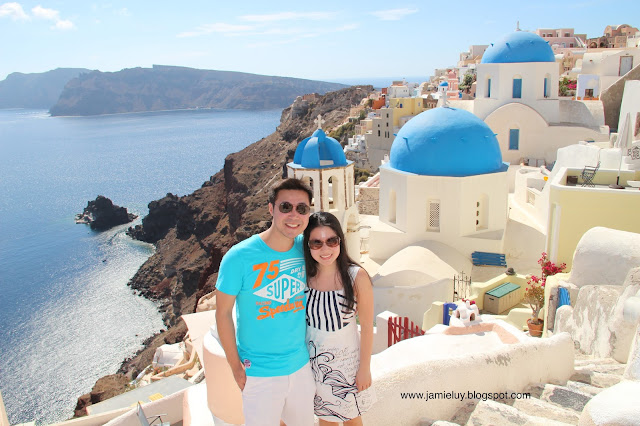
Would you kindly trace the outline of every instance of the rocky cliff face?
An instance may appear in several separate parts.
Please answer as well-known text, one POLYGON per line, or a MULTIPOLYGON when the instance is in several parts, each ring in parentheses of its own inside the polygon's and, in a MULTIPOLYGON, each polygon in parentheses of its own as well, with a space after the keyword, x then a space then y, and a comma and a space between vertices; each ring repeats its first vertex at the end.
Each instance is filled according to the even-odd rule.
MULTIPOLYGON (((149 363, 155 349, 167 340, 174 340, 180 336, 177 332, 185 323, 177 321, 181 315, 194 312, 198 298, 214 289, 219 265, 223 255, 232 245, 268 228, 270 221, 267 204, 268 189, 280 178, 286 157, 292 158, 298 142, 312 134, 317 127, 313 121, 320 113, 325 121, 324 129, 328 130, 344 122, 348 116, 350 106, 357 104, 374 89, 370 86, 360 86, 329 93, 310 103, 306 109, 292 114, 290 107, 283 111, 280 125, 273 134, 226 158, 224 167, 192 194, 180 197, 171 194, 149 204, 149 213, 138 226, 129 229, 129 235, 156 245, 156 252, 139 270, 130 282, 130 286, 146 297, 161 302, 164 321, 170 328, 147 343, 147 348, 131 359, 125 362, 119 372, 133 378, 149 363)), ((84 396, 83 401, 93 401, 94 397, 84 396)))
POLYGON ((151 68, 133 68, 111 73, 97 71, 79 76, 66 84, 57 102, 50 110, 52 116, 78 115, 89 115, 199 108, 258 109, 283 108, 290 104, 296 97, 306 93, 323 93, 344 88, 343 84, 284 77, 268 76, 228 71, 202 70, 183 67, 155 65, 151 68))

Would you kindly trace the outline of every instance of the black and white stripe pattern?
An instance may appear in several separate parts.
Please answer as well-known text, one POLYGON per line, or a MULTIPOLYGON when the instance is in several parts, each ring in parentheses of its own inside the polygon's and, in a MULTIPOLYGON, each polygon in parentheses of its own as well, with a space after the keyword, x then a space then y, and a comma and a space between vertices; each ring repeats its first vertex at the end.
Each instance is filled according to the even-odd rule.
POLYGON ((352 311, 347 311, 347 302, 342 290, 328 291, 320 291, 313 289, 307 289, 307 299, 306 314, 307 326, 326 331, 336 331, 348 325, 354 319, 356 307, 355 302, 352 311))

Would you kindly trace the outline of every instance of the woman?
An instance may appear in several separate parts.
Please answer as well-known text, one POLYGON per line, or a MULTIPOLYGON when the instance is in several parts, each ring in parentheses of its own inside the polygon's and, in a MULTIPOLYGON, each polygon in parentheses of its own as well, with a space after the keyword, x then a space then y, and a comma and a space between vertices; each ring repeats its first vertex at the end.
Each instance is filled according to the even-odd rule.
POLYGON ((331 213, 319 212, 311 215, 308 226, 304 233, 304 246, 308 288, 306 312, 307 324, 307 341, 312 369, 316 383, 316 394, 314 402, 315 414, 319 417, 321 425, 328 425, 332 422, 343 422, 345 426, 362 425, 361 415, 375 402, 375 395, 370 387, 372 382, 370 368, 373 334, 373 294, 371 281, 366 271, 360 267, 347 255, 344 237, 339 221, 331 213), (361 338, 358 334, 356 312, 361 326, 361 338))

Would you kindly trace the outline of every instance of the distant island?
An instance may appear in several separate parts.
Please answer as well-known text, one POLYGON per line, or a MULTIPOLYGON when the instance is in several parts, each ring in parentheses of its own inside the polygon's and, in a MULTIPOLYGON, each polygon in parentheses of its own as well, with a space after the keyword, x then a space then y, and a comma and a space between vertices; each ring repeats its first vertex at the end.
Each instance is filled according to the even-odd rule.
POLYGON ((71 80, 82 74, 92 72, 88 69, 78 68, 60 68, 42 73, 31 73, 27 74, 17 72, 9 74, 6 79, 0 82, 0 108, 23 108, 48 109, 53 105, 55 105, 66 84, 71 80))
POLYGON ((324 93, 341 89, 348 86, 341 84, 294 78, 269 76, 227 71, 203 70, 181 67, 155 65, 151 68, 140 68, 126 69, 116 72, 102 72, 98 71, 82 74, 67 83, 56 104, 49 109, 52 116, 81 116, 136 112, 184 109, 209 108, 234 109, 261 109, 284 108, 290 105, 298 96, 309 93, 324 93))

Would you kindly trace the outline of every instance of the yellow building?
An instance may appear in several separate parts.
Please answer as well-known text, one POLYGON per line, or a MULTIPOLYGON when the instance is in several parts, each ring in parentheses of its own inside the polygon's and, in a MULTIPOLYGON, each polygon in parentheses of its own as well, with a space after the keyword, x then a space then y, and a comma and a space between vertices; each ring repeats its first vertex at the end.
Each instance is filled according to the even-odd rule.
POLYGON ((593 179, 593 187, 583 186, 582 169, 567 168, 556 174, 551 183, 549 203, 548 228, 546 249, 553 262, 564 262, 571 269, 573 255, 579 241, 585 232, 594 227, 599 226, 631 232, 640 233, 640 221, 637 216, 640 211, 640 189, 633 187, 628 182, 640 181, 640 170, 622 170, 620 174, 620 184, 625 189, 613 189, 608 186, 616 183, 618 170, 598 170, 593 179))
POLYGON ((391 123, 396 133, 408 120, 426 110, 427 106, 425 100, 421 97, 411 97, 409 98, 393 98, 389 100, 389 107, 392 111, 392 121, 391 123))

